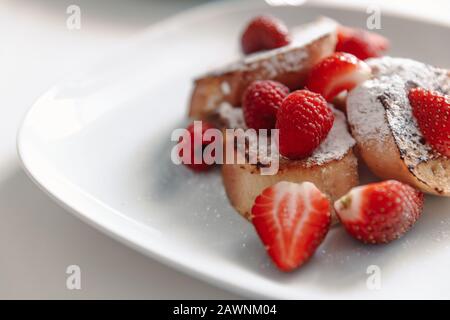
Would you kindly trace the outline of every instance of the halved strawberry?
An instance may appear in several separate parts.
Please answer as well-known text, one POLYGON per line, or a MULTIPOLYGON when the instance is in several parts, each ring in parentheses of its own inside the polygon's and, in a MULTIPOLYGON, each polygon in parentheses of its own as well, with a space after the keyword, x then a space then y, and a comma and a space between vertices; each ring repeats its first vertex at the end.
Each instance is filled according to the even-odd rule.
POLYGON ((352 89, 360 83, 370 78, 371 76, 371 68, 364 62, 360 60, 353 55, 346 53, 338 52, 324 59, 312 68, 306 86, 309 90, 320 94, 328 101, 332 101, 334 97, 343 91, 352 89))
POLYGON ((450 157, 450 96, 441 94, 439 92, 428 90, 421 88, 412 88, 409 93, 409 98, 413 111, 413 113, 417 120, 420 129, 424 136, 426 141, 430 144, 433 149, 445 156, 450 157))
POLYGON ((424 197, 423 193, 407 185, 394 180, 390 180, 379 183, 371 184, 354 188, 346 195, 334 203, 334 207, 337 215, 349 234, 361 241, 365 243, 376 244, 388 243, 399 238, 409 230, 419 218, 422 212, 424 197))
POLYGON ((382 55, 389 47, 389 40, 379 34, 361 29, 356 29, 342 26, 338 26, 338 41, 336 47, 336 51, 349 53, 354 55, 361 60, 365 60, 369 58, 378 57, 382 55))
POLYGON ((313 254, 328 232, 331 220, 330 205, 327 197, 310 182, 299 184, 282 181, 264 190, 256 199, 252 211, 251 220, 269 255, 278 268, 284 271, 291 271, 305 263, 313 254))

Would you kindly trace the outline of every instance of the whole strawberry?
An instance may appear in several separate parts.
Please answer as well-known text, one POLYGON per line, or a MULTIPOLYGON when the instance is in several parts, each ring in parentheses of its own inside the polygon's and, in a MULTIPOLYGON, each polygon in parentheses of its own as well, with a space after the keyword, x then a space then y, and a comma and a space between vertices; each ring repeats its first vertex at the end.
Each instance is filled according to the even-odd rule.
POLYGON ((349 234, 355 238, 365 243, 376 244, 388 243, 399 238, 407 232, 415 223, 419 218, 422 212, 424 197, 423 193, 407 185, 394 180, 384 181, 384 182, 371 184, 354 188, 345 196, 335 202, 334 206, 337 216, 349 234))
POLYGON ((288 29, 283 22, 271 16, 264 15, 262 16, 258 16, 250 21, 242 35, 241 40, 241 46, 244 53, 248 54, 259 51, 273 49, 288 45, 291 41, 288 29))
POLYGON ((314 253, 325 237, 329 229, 331 221, 330 205, 328 199, 314 184, 307 182, 300 184, 282 181, 264 190, 256 199, 252 211, 251 220, 269 255, 278 268, 284 271, 291 271, 305 263, 314 253))
POLYGON ((338 41, 336 47, 336 51, 349 53, 354 55, 358 58, 362 60, 381 56, 389 47, 389 41, 384 37, 379 34, 360 29, 355 29, 342 26, 338 26, 338 41))
POLYGON ((441 94, 435 91, 432 91, 421 88, 412 88, 409 93, 409 100, 413 110, 413 113, 417 120, 420 129, 426 140, 431 146, 435 150, 445 156, 450 157, 450 96, 441 94))
POLYGON ((205 171, 213 167, 212 165, 208 164, 204 161, 203 155, 203 151, 205 147, 214 141, 214 139, 208 140, 205 136, 205 132, 209 129, 214 129, 214 126, 206 122, 202 121, 196 121, 188 126, 186 129, 187 130, 186 134, 179 139, 178 150, 182 163, 192 170, 198 172, 205 171), (186 155, 183 153, 187 151, 189 153, 186 155), (197 135, 198 139, 195 139, 197 135), (197 126, 194 124, 197 123, 197 126))
POLYGON ((290 159, 301 159, 310 156, 313 152, 327 136, 333 125, 334 121, 334 116, 333 112, 328 106, 324 98, 320 95, 307 90, 299 90, 290 94, 283 102, 277 114, 276 128, 279 129, 279 153, 290 159))
POLYGON ((312 68, 308 78, 306 87, 312 91, 320 94, 328 101, 332 101, 340 92, 347 90, 351 90, 360 83, 370 78, 371 76, 371 68, 364 62, 349 53, 337 52, 321 61, 312 68))
POLYGON ((267 80, 253 82, 246 90, 243 95, 242 104, 244 117, 247 127, 255 129, 271 129, 275 127, 276 117, 277 112, 283 100, 289 93, 289 89, 279 82, 267 80))

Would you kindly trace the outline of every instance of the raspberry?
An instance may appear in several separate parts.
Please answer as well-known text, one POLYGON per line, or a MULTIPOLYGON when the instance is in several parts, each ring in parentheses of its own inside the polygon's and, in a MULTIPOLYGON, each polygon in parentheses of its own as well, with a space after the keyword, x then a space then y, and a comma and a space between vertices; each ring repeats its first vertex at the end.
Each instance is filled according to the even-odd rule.
POLYGON ((214 129, 214 126, 206 122, 201 122, 201 131, 195 133, 195 127, 194 123, 191 124, 186 128, 188 132, 182 137, 179 140, 178 149, 179 147, 179 155, 182 160, 183 164, 194 171, 198 172, 205 171, 213 167, 213 165, 209 165, 204 162, 203 155, 203 151, 206 146, 214 141, 214 139, 208 141, 204 136, 205 132, 209 129, 214 129), (201 134, 201 143, 198 145, 196 145, 195 140, 195 134, 201 134), (183 159, 184 152, 182 152, 187 149, 189 152, 189 158, 187 161, 183 159))
POLYGON ((299 90, 290 94, 283 102, 277 114, 276 128, 279 129, 279 150, 282 155, 291 159, 301 159, 310 156, 313 152, 327 136, 334 122, 334 115, 324 98, 320 95, 307 90, 299 90))
POLYGON ((242 35, 241 40, 241 46, 244 53, 249 54, 254 52, 282 47, 288 45, 291 40, 287 28, 283 22, 271 16, 258 16, 250 21, 242 35))
POLYGON ((276 114, 283 100, 289 93, 289 89, 281 83, 264 79, 263 81, 255 81, 248 87, 244 93, 242 101, 243 101, 243 111, 246 124, 249 128, 257 129, 271 129, 275 127, 276 118, 276 114))

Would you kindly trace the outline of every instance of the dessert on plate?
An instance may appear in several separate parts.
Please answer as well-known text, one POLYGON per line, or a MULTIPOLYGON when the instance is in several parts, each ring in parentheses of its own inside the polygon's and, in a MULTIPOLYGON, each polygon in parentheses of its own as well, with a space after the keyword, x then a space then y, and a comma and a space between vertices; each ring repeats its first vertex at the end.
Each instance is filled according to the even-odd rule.
POLYGON ((282 21, 270 16, 257 16, 247 24, 241 36, 242 60, 196 79, 189 107, 189 117, 204 124, 198 131, 193 124, 187 128, 188 138, 180 140, 180 157, 187 151, 192 156, 183 158, 183 163, 195 171, 206 171, 215 165, 201 156, 219 142, 232 161, 221 155, 223 185, 231 204, 239 213, 251 222, 275 265, 282 271, 293 271, 308 261, 326 237, 333 221, 339 221, 351 237, 368 244, 386 244, 403 236, 421 216, 424 204, 424 191, 433 195, 450 196, 449 158, 450 154, 450 77, 448 71, 407 59, 383 56, 390 42, 382 36, 368 31, 343 26, 330 19, 322 17, 309 24, 289 30, 282 21), (359 185, 358 164, 362 160, 375 175, 386 180, 366 185, 359 185), (222 133, 224 137, 219 141, 210 131, 222 133), (265 145, 254 143, 264 137, 265 145), (265 174, 275 164, 276 171, 265 174))
POLYGON ((309 24, 292 29, 292 41, 285 46, 261 52, 255 52, 229 65, 223 66, 200 77, 195 80, 189 111, 189 116, 198 119, 205 119, 219 107, 222 102, 227 102, 233 106, 240 106, 242 94, 251 82, 258 80, 275 80, 284 84, 292 90, 300 88, 304 85, 310 68, 325 57, 334 52, 336 44, 336 29, 337 25, 333 20, 326 18, 320 18, 309 24))
MULTIPOLYGON (((234 208, 246 218, 250 219, 252 207, 255 199, 264 189, 281 181, 297 182, 308 181, 313 183, 333 201, 338 199, 359 183, 358 174, 357 159, 353 151, 355 141, 348 131, 345 116, 342 112, 332 108, 335 117, 333 126, 325 141, 314 151, 312 155, 304 159, 294 160, 275 154, 270 155, 274 157, 279 157, 279 172, 274 175, 262 175, 260 171, 262 166, 272 159, 265 159, 255 164, 226 163, 222 165, 222 175, 224 186, 230 201, 234 208)), ((244 150, 248 152, 255 152, 251 150, 244 150)))

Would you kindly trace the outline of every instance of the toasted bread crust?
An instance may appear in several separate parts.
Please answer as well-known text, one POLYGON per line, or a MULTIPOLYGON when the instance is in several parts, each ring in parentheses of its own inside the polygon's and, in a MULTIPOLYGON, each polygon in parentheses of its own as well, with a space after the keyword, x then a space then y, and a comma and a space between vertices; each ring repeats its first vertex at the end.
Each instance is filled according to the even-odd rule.
POLYGON ((333 201, 346 194, 352 187, 357 186, 359 182, 357 166, 357 159, 350 147, 347 153, 342 159, 330 161, 324 164, 311 166, 307 166, 301 161, 281 161, 279 171, 276 175, 261 175, 260 170, 256 165, 246 164, 224 164, 222 167, 222 175, 223 181, 228 198, 235 209, 248 220, 251 214, 251 209, 255 199, 264 189, 280 181, 299 182, 308 181, 313 183, 333 201))
POLYGON ((413 117, 407 94, 410 86, 418 86, 447 93, 450 87, 450 74, 445 70, 440 69, 407 59, 385 57, 370 61, 376 77, 372 80, 367 81, 349 93, 347 104, 348 118, 353 136, 357 142, 357 151, 372 172, 382 179, 393 179, 407 183, 427 193, 442 196, 450 196, 450 159, 436 153, 431 147, 427 145, 413 117))
POLYGON ((433 171, 433 167, 439 164, 446 170, 447 180, 450 175, 450 162, 448 159, 444 160, 439 160, 436 164, 436 160, 432 160, 425 162, 414 168, 408 168, 401 156, 393 136, 381 139, 366 140, 354 135, 354 137, 357 142, 357 151, 371 171, 376 175, 382 179, 394 179, 411 185, 427 193, 442 196, 450 196, 450 189, 442 189, 442 184, 438 184, 424 176, 427 170, 433 171), (383 149, 383 153, 378 151, 383 149))
POLYGON ((318 34, 316 38, 309 39, 306 43, 291 46, 284 48, 276 49, 255 57, 250 56, 237 63, 225 70, 211 73, 196 80, 191 98, 189 116, 195 119, 206 119, 223 101, 235 106, 240 106, 242 94, 249 84, 256 80, 273 80, 281 82, 293 90, 303 87, 310 69, 319 61, 334 52, 337 40, 334 24, 332 20, 321 18, 308 28, 321 28, 325 31, 318 34))

